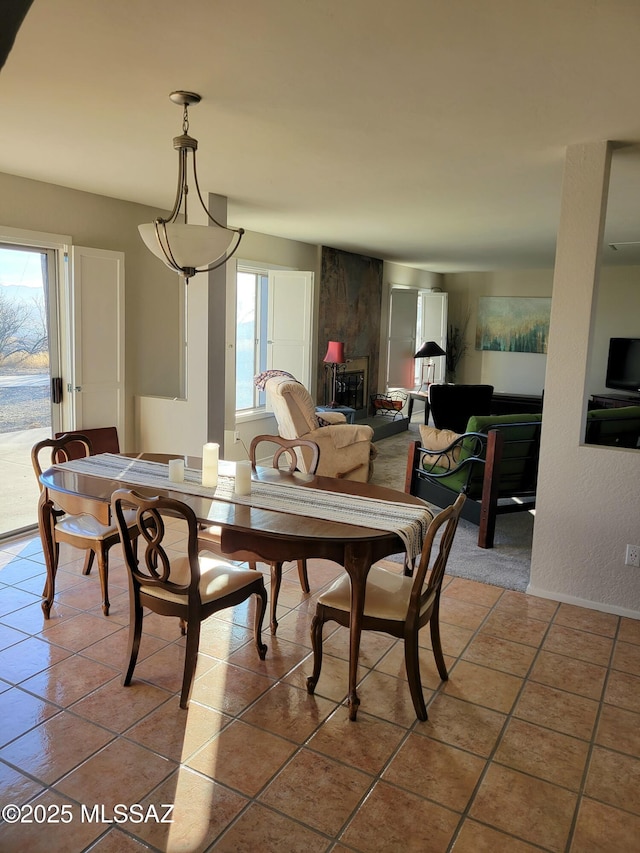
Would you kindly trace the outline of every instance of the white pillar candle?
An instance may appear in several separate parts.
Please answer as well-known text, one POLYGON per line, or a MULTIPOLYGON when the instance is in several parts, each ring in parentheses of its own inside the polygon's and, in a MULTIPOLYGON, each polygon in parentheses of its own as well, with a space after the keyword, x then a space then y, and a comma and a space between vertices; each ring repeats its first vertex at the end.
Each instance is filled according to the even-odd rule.
POLYGON ((202 469, 202 485, 214 488, 217 486, 218 480, 219 444, 208 442, 203 446, 202 469))
POLYGON ((234 490, 237 495, 251 495, 251 464, 247 461, 240 461, 236 463, 235 476, 235 485, 234 490))
POLYGON ((169 476, 169 481, 177 483, 184 482, 184 459, 171 459, 168 464, 169 476))

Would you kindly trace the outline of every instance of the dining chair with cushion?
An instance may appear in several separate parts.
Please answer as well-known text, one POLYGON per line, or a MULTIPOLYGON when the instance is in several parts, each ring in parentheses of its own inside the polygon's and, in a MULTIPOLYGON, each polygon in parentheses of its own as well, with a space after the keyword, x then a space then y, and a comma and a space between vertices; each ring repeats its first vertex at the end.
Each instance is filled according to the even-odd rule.
POLYGON ((491 405, 494 387, 486 384, 463 385, 449 384, 431 384, 429 388, 429 398, 431 413, 435 427, 439 429, 447 429, 459 433, 464 433, 470 417, 489 415, 491 411, 491 405))
MULTIPOLYGON (((87 514, 72 515, 54 507, 51 516, 52 529, 50 533, 56 549, 56 559, 59 552, 59 544, 64 542, 86 552, 82 574, 89 574, 95 557, 97 561, 102 593, 102 608, 104 615, 108 615, 110 606, 108 594, 108 555, 111 548, 120 541, 120 534, 115 524, 104 525, 92 516, 87 514)), ((62 434, 57 438, 43 440, 35 444, 31 451, 31 460, 38 483, 42 500, 43 490, 40 478, 43 468, 42 460, 46 458, 46 467, 71 460, 93 455, 93 446, 91 441, 84 433, 76 432, 62 434)), ((127 538, 136 539, 138 532, 133 515, 128 513, 127 538)), ((45 533, 41 529, 41 536, 45 533)))
MULTIPOLYGON (((428 527, 418 566, 412 578, 374 565, 369 571, 366 587, 362 629, 385 633, 404 640, 405 664, 410 691, 417 718, 427 720, 427 713, 420 676, 418 635, 421 628, 429 622, 433 652, 438 671, 443 681, 449 679, 442 651, 439 624, 440 593, 447 562, 465 498, 461 494, 453 504, 435 516, 428 527), (434 550, 434 539, 440 531, 439 540, 434 550), (432 561, 432 550, 436 554, 432 561)), ((319 597, 311 628, 311 636, 314 655, 314 672, 307 680, 308 693, 313 693, 321 672, 322 658, 323 627, 325 622, 334 621, 347 628, 350 623, 351 595, 350 579, 345 573, 325 592, 319 597)))
MULTIPOLYGON (((310 440, 296 439, 289 440, 276 435, 264 435, 253 437, 249 448, 249 459, 254 470, 257 464, 266 460, 258 459, 258 448, 261 444, 268 443, 276 445, 276 450, 269 463, 272 467, 283 468, 282 462, 288 462, 285 468, 290 474, 300 470, 300 461, 302 452, 306 455, 305 471, 310 474, 315 474, 318 466, 320 454, 318 445, 310 440)), ((282 578, 282 562, 270 562, 271 582, 270 594, 271 602, 271 618, 270 625, 272 634, 276 632, 278 623, 276 618, 277 604, 282 578)), ((221 553, 221 528, 216 525, 199 530, 199 547, 221 553)), ((298 575, 303 592, 310 593, 306 559, 297 560, 298 575)), ((249 560, 250 569, 258 569, 255 561, 249 560)))
MULTIPOLYGON (((66 445, 65 452, 65 460, 73 460, 83 458, 86 454, 83 439, 88 439, 91 447, 91 456, 103 453, 109 453, 120 454, 120 449, 118 433, 115 426, 104 427, 73 430, 54 433, 54 438, 60 438, 65 435, 80 437, 75 441, 66 445)), ((89 548, 86 553, 85 565, 83 569, 83 574, 89 574, 93 565, 95 552, 89 548)))
POLYGON ((188 707, 198 656, 201 623, 215 613, 243 602, 255 594, 258 599, 254 624, 255 643, 260 659, 266 658, 267 646, 262 643, 261 633, 267 597, 262 575, 250 569, 243 569, 217 556, 200 551, 198 547, 198 522, 192 509, 182 501, 160 496, 149 498, 122 488, 112 495, 112 509, 123 540, 123 546, 129 581, 130 603, 130 621, 126 671, 123 677, 123 686, 130 686, 140 647, 144 606, 159 615, 178 616, 184 633, 186 624, 186 648, 180 707, 184 709, 188 707), (135 513, 136 523, 143 541, 138 550, 144 551, 139 556, 126 534, 128 527, 127 514, 130 510, 135 513), (187 542, 185 550, 175 541, 176 526, 181 520, 186 526, 187 542))

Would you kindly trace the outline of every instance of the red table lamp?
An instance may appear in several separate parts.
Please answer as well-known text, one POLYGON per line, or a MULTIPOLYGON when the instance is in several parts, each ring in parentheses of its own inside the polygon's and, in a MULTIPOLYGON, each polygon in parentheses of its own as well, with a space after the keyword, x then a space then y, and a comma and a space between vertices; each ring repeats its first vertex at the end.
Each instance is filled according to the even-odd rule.
POLYGON ((330 367, 331 373, 331 402, 329 405, 333 408, 337 407, 336 396, 336 391, 337 373, 338 365, 346 363, 346 359, 344 353, 344 343, 341 342, 329 341, 327 351, 323 361, 330 367))

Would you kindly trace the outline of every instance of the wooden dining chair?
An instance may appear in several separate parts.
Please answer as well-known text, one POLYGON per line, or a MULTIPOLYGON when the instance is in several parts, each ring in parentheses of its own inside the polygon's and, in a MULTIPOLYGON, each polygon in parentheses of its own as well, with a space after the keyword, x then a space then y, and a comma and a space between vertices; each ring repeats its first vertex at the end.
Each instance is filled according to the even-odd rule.
MULTIPOLYGON (((263 443, 270 443, 278 446, 271 460, 271 465, 293 473, 299 469, 298 452, 307 452, 306 463, 307 473, 315 474, 319 461, 319 447, 314 441, 302 439, 286 439, 276 435, 264 435, 253 437, 249 448, 249 456, 252 467, 256 469, 258 446, 263 443), (288 463, 283 468, 282 463, 288 463)), ((276 618, 277 604, 282 578, 282 562, 270 562, 271 581, 270 590, 271 605, 270 628, 272 633, 276 633, 278 623, 276 618)), ((200 547, 212 550, 216 553, 221 552, 221 529, 218 525, 200 529, 199 538, 200 547)), ((302 590, 306 593, 310 592, 306 559, 297 560, 298 574, 302 590)), ((250 560, 249 565, 251 569, 257 570, 257 562, 250 560)))
MULTIPOLYGON (((115 524, 105 525, 99 522, 90 514, 70 515, 54 507, 52 511, 52 529, 51 534, 56 550, 56 562, 59 551, 59 544, 63 542, 86 552, 83 570, 84 575, 89 575, 95 556, 97 560, 102 596, 102 608, 104 615, 108 615, 110 606, 108 594, 108 553, 112 546, 120 542, 120 534, 115 524)), ((43 488, 39 478, 43 469, 42 460, 46 458, 46 467, 71 460, 93 455, 93 446, 87 435, 77 432, 66 433, 57 438, 42 440, 33 446, 31 452, 31 460, 42 497, 43 488)), ((138 533, 133 514, 128 513, 127 538, 136 539, 138 533)))
MULTIPOLYGON (((84 439, 88 439, 91 447, 91 456, 103 453, 109 453, 120 454, 120 449, 118 433, 116 426, 103 427, 55 432, 54 437, 59 438, 66 435, 71 436, 76 436, 76 441, 70 442, 65 446, 64 460, 60 459, 57 461, 68 461, 82 458, 86 456, 84 439)), ((83 574, 89 574, 93 565, 95 554, 95 550, 89 549, 86 553, 85 565, 83 569, 83 574)))
MULTIPOLYGON (((367 579, 362 629, 385 633, 404 640, 405 664, 410 691, 417 718, 427 720, 427 712, 423 694, 419 668, 418 639, 419 630, 429 621, 433 653, 439 673, 443 681, 449 679, 442 651, 439 624, 440 593, 447 562, 465 497, 461 494, 453 504, 437 514, 428 527, 419 563, 412 578, 375 566, 371 568, 367 579), (443 525, 435 557, 430 561, 436 535, 443 525)), ((323 624, 330 620, 346 627, 350 625, 351 587, 349 576, 344 573, 331 587, 319 597, 311 628, 311 636, 314 655, 313 674, 307 680, 307 691, 313 693, 320 675, 322 663, 323 624)))
POLYGON ((123 547, 129 580, 130 602, 130 621, 126 671, 123 677, 123 686, 130 686, 140 647, 144 606, 160 615, 177 616, 182 626, 186 625, 186 648, 180 707, 187 709, 198 656, 201 623, 212 614, 240 603, 255 594, 258 598, 254 626, 255 643, 260 659, 266 658, 267 646, 262 643, 261 633, 267 598, 262 575, 249 569, 242 569, 214 555, 198 551, 198 522, 192 509, 181 501, 164 497, 144 497, 131 490, 121 489, 112 494, 112 509, 124 543, 123 547), (174 526, 177 518, 186 522, 188 534, 186 553, 176 553, 175 535, 165 537, 167 517, 174 526), (144 542, 144 550, 139 559, 130 539, 125 535, 127 530, 127 508, 134 510, 137 525, 144 542))
MULTIPOLYGON (((107 427, 103 427, 64 431, 55 433, 54 437, 59 438, 65 435, 74 435, 89 439, 93 454, 110 453, 119 454, 120 450, 119 439, 117 429, 114 425, 107 427)), ((69 459, 74 459, 81 458, 85 455, 81 440, 76 443, 67 445, 66 454, 69 459)))

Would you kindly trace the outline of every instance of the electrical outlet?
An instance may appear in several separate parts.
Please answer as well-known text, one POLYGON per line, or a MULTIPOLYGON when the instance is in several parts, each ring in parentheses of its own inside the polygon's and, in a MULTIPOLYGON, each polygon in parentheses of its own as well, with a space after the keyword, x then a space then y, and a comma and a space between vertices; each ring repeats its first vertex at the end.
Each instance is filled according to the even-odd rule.
POLYGON ((239 431, 235 431, 234 434, 234 443, 236 444, 241 442, 239 431))
POLYGON ((637 567, 640 567, 640 545, 629 545, 629 543, 626 547, 626 552, 625 565, 637 567))

